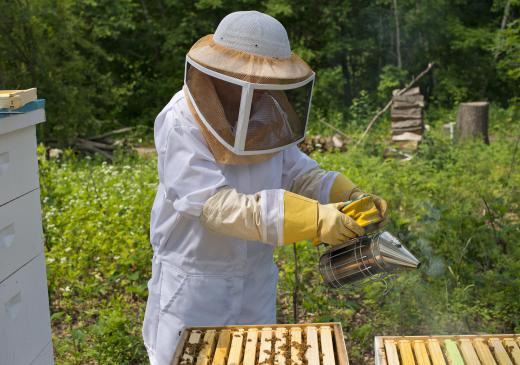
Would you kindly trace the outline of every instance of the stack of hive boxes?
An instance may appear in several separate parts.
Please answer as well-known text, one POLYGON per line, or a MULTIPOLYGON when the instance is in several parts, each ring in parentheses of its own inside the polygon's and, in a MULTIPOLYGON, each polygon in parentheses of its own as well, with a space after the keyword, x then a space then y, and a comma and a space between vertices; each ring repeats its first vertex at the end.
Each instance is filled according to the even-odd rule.
POLYGON ((41 220, 35 125, 45 121, 44 100, 36 100, 36 90, 23 92, 9 91, 0 91, 0 365, 48 365, 53 363, 49 309, 41 220))
POLYGON ((424 96, 420 94, 420 88, 416 87, 407 91, 401 95, 397 95, 398 90, 394 90, 392 102, 391 115, 392 125, 392 141, 398 148, 411 149, 416 149, 418 144, 422 139, 422 135, 424 131, 423 113, 424 103, 424 96))

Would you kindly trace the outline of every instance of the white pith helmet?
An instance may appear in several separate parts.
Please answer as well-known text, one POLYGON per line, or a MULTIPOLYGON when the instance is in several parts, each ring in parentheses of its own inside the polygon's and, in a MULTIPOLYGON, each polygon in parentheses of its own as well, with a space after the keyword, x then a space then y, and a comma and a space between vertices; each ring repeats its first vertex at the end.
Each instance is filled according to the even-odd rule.
POLYGON ((223 46, 240 50, 246 52, 281 59, 287 59, 291 57, 291 50, 287 32, 283 25, 276 19, 266 14, 261 13, 257 11, 239 11, 227 15, 219 24, 213 37, 215 42, 223 46))
POLYGON ((198 40, 192 47, 188 53, 188 57, 207 68, 237 78, 251 82, 266 83, 287 83, 296 82, 307 79, 313 72, 306 62, 291 51, 290 44, 286 30, 280 22, 271 16, 255 11, 239 11, 227 15, 219 24, 214 34, 207 35, 198 40))

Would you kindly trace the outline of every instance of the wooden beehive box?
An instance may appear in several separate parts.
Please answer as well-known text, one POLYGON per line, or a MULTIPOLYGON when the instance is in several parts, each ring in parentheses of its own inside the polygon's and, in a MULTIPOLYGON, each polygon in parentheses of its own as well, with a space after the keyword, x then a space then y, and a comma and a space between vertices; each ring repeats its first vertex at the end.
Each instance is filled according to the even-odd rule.
POLYGON ((320 323, 318 324, 232 326, 216 327, 192 327, 184 330, 175 353, 172 365, 349 365, 342 329, 340 323, 320 323))
POLYGON ((520 335, 471 335, 449 336, 379 336, 375 338, 375 365, 382 365, 501 365, 520 365, 520 335))
POLYGON ((23 106, 29 102, 37 99, 37 89, 35 88, 24 90, 0 90, 0 108, 17 109, 23 106))

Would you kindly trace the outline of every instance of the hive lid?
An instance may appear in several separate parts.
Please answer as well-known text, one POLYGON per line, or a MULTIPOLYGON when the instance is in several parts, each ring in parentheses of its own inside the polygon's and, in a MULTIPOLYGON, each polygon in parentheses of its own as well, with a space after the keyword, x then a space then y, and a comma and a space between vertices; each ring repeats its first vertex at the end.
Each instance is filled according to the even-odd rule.
POLYGON ((20 107, 15 109, 11 108, 0 108, 0 118, 5 118, 13 115, 31 112, 37 109, 41 109, 45 107, 45 99, 36 99, 38 100, 31 101, 20 107))
POLYGON ((29 126, 45 122, 46 118, 45 113, 45 99, 39 99, 28 103, 20 109, 8 109, 10 110, 2 109, 0 111, 0 135, 6 134, 29 126))

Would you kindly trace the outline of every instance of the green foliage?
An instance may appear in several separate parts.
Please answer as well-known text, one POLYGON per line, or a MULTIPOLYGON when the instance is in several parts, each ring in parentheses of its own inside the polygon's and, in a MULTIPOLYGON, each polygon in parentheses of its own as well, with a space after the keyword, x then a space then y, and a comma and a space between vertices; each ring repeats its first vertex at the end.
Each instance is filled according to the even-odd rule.
POLYGON ((359 97, 354 98, 351 105, 348 110, 350 122, 355 126, 364 126, 367 122, 375 112, 374 102, 366 91, 362 90, 359 95, 359 97))
MULTIPOLYGON (((318 154, 314 156, 322 167, 342 172, 366 190, 380 195, 388 200, 390 208, 389 230, 400 237, 406 245, 423 263, 420 270, 403 273, 389 283, 389 291, 385 294, 385 285, 380 282, 346 290, 334 290, 323 286, 316 267, 324 247, 315 248, 308 242, 298 242, 300 321, 341 321, 347 336, 347 344, 352 364, 366 364, 372 348, 372 336, 383 334, 427 334, 488 332, 509 333, 520 331, 520 305, 517 299, 520 291, 520 179, 518 138, 520 125, 518 111, 492 108, 490 113, 492 141, 490 147, 477 142, 454 146, 440 131, 442 124, 454 120, 454 111, 433 110, 429 113, 432 129, 414 159, 405 163, 381 158, 384 139, 373 140, 364 147, 353 148, 346 153, 318 154)), ((79 159, 69 150, 58 160, 45 158, 44 148, 39 148, 42 194, 42 201, 54 341, 57 359, 60 364, 135 364, 147 362, 140 334, 146 299, 146 284, 150 274, 151 247, 148 242, 149 215, 157 183, 156 160, 119 155, 112 165, 97 159, 79 159)), ((280 269, 278 292, 278 322, 293 322, 292 294, 295 286, 293 249, 291 245, 276 250, 276 261, 280 269)))
POLYGON ((40 137, 47 143, 71 144, 77 136, 90 136, 124 126, 145 125, 150 127, 161 108, 182 85, 185 55, 192 44, 202 36, 213 32, 220 19, 231 11, 255 9, 266 12, 278 18, 287 28, 294 51, 308 61, 318 74, 313 102, 317 109, 311 120, 314 130, 319 118, 332 118, 339 113, 346 116, 338 125, 361 123, 365 115, 355 112, 350 119, 348 107, 365 98, 363 92, 378 96, 372 102, 383 103, 389 89, 400 86, 407 75, 417 75, 431 60, 438 64, 435 73, 421 80, 421 87, 431 103, 450 108, 459 102, 471 99, 487 99, 504 105, 518 98, 519 59, 518 50, 518 14, 520 7, 518 1, 510 1, 510 9, 503 30, 501 26, 506 1, 500 0, 492 2, 464 0, 455 2, 446 0, 418 1, 398 0, 403 70, 396 68, 395 25, 391 1, 359 1, 345 0, 324 3, 313 1, 279 0, 209 0, 199 1, 159 0, 90 0, 86 1, 22 0, 0 0, 0 89, 38 87, 40 96, 47 99, 47 124, 39 129, 40 137))
MULTIPOLYGON (((494 48, 495 56, 498 61, 497 66, 499 77, 505 82, 518 85, 520 78, 520 19, 515 19, 503 30, 500 31, 496 36, 494 48)), ((513 102, 518 102, 519 95, 512 95, 511 100, 513 102)))
POLYGON ((401 87, 406 81, 408 76, 406 71, 395 66, 387 65, 382 70, 380 76, 380 80, 377 89, 377 93, 378 97, 382 103, 390 99, 392 95, 392 91, 401 87))
POLYGON ((144 363, 146 357, 140 336, 141 324, 147 292, 146 281, 150 275, 151 250, 148 239, 149 215, 156 185, 156 167, 154 161, 122 157, 113 165, 96 160, 86 159, 78 160, 70 151, 66 151, 61 161, 46 160, 40 148, 40 162, 44 232, 46 238, 47 262, 49 285, 56 350, 60 363, 79 363, 94 362, 104 364, 127 364, 144 363))

